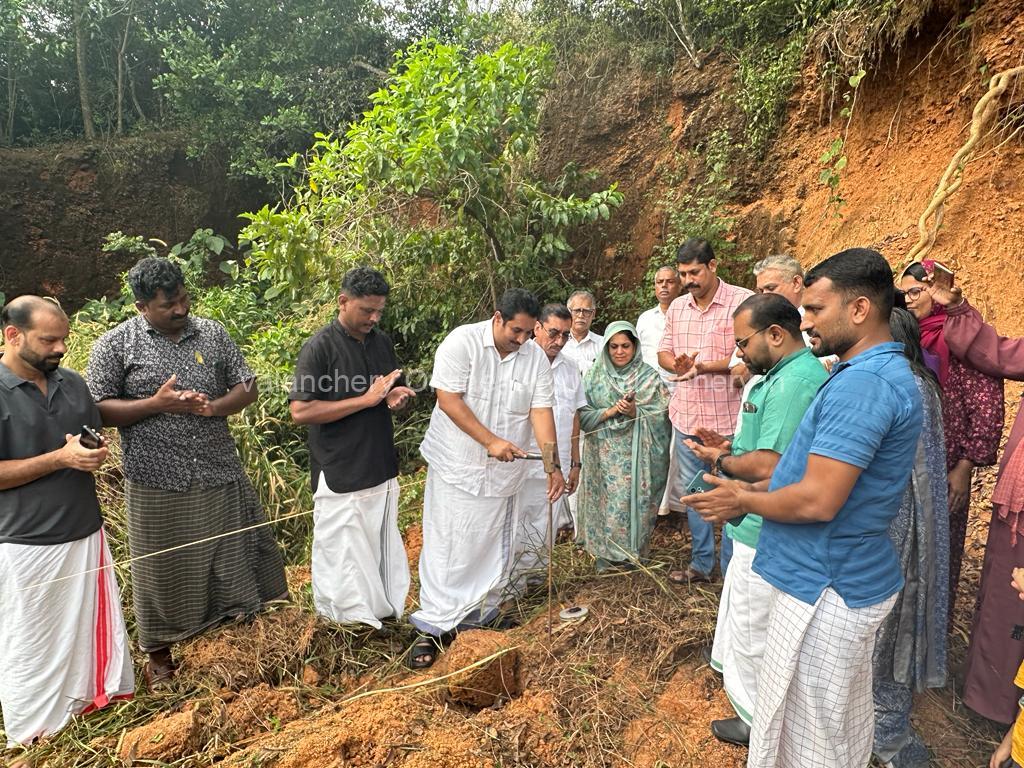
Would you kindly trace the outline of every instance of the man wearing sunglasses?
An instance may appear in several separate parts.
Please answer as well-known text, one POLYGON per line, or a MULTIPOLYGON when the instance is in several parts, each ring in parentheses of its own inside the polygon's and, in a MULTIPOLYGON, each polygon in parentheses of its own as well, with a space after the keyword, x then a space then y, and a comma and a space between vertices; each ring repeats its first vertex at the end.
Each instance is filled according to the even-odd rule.
MULTIPOLYGON (((578 485, 581 467, 579 442, 580 424, 578 410, 586 404, 581 377, 576 363, 565 355, 563 350, 571 336, 572 316, 565 305, 557 303, 543 305, 534 330, 533 342, 543 350, 551 366, 554 386, 555 404, 553 409, 560 465, 566 478, 565 493, 573 493, 578 485)), ((540 462, 532 462, 527 468, 525 481, 517 497, 519 524, 515 542, 513 573, 513 583, 517 589, 527 589, 543 582, 547 559, 548 513, 548 479, 540 462)), ((564 498, 555 503, 555 529, 572 523, 564 498)), ((535 437, 531 435, 529 451, 537 454, 540 450, 535 437)))

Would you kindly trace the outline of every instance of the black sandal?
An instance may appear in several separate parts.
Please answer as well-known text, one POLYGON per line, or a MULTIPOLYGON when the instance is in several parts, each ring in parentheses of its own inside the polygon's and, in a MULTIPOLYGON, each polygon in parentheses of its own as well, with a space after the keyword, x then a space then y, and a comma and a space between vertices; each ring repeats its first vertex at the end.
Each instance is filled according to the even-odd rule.
POLYGON ((453 641, 458 632, 454 630, 436 637, 428 634, 422 634, 417 637, 407 654, 406 663, 410 669, 425 669, 433 666, 441 652, 453 641), (427 661, 420 657, 429 657, 427 661))

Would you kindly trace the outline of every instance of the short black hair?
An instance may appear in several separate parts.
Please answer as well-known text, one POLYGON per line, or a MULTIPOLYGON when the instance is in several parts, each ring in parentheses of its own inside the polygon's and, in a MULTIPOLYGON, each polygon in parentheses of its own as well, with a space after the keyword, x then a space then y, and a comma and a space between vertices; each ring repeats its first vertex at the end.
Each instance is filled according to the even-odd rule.
POLYGON ((677 249, 676 256, 677 264, 686 264, 697 262, 704 265, 708 265, 715 257, 712 247, 706 239, 694 238, 689 238, 677 249))
POLYGON ((496 308, 505 323, 510 322, 517 314, 525 314, 535 319, 539 317, 540 311, 539 303, 532 293, 522 288, 510 288, 505 291, 500 298, 496 308))
POLYGON ((791 335, 794 339, 801 339, 801 317, 796 307, 787 299, 780 295, 772 293, 750 295, 741 303, 733 313, 734 318, 747 310, 751 313, 750 324, 759 331, 774 325, 778 325, 791 335))
POLYGON ((866 248, 852 248, 834 254, 811 269, 804 278, 805 286, 811 286, 821 278, 829 278, 838 293, 843 294, 848 301, 861 296, 867 297, 879 310, 882 319, 888 322, 894 305, 895 289, 892 267, 878 251, 866 248))
POLYGON ((360 298, 370 296, 380 296, 385 297, 389 295, 390 287, 380 272, 368 266, 360 266, 351 269, 344 275, 341 286, 341 291, 351 298, 360 298))
POLYGON ((142 302, 148 302, 157 297, 158 292, 162 291, 168 297, 175 295, 179 287, 184 285, 184 278, 181 269, 175 262, 163 257, 146 257, 139 260, 128 272, 128 281, 135 299, 142 302))
POLYGON ((543 323, 553 316, 563 320, 571 320, 572 316, 566 305, 558 302, 546 303, 541 309, 537 318, 539 322, 543 323))
POLYGON ((66 318, 66 315, 56 300, 32 295, 24 295, 15 298, 5 304, 0 312, 0 328, 12 326, 23 332, 33 329, 36 314, 41 311, 47 311, 66 318))

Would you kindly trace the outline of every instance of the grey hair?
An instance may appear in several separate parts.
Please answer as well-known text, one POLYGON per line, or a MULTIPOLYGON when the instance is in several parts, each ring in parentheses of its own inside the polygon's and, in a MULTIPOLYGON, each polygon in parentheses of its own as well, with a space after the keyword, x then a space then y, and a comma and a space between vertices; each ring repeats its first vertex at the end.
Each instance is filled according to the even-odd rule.
POLYGON ((755 263, 753 267, 753 273, 756 277, 766 270, 777 270, 782 273, 787 277, 804 276, 804 270, 799 261, 790 255, 780 254, 771 255, 755 263))
POLYGON ((590 291, 584 290, 577 290, 572 292, 566 301, 566 305, 575 298, 580 297, 587 298, 594 307, 596 307, 596 300, 594 296, 590 291))

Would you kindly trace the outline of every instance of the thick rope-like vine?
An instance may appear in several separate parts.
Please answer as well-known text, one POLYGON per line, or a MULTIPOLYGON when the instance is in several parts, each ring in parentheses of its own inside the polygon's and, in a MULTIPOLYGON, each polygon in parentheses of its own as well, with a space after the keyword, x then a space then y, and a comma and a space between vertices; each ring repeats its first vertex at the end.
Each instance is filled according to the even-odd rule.
POLYGON ((969 138, 953 157, 946 169, 930 202, 918 220, 919 238, 906 257, 904 267, 925 257, 933 247, 943 218, 945 202, 962 186, 964 168, 972 159, 972 152, 983 137, 985 129, 999 109, 1000 99, 1015 77, 1024 74, 1024 65, 1003 71, 993 76, 989 82, 989 89, 977 103, 973 111, 969 138), (933 218, 933 222, 929 227, 929 219, 933 218))

